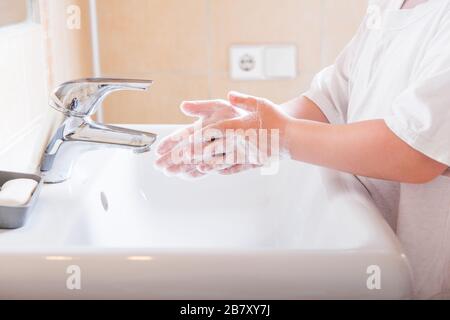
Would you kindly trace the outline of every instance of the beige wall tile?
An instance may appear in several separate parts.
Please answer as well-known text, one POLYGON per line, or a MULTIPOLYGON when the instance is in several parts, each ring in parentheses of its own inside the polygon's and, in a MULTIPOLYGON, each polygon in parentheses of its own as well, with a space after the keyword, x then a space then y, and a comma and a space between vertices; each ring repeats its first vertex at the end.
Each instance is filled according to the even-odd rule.
POLYGON ((155 72, 188 72, 198 74, 207 74, 207 33, 205 0, 102 0, 98 0, 99 26, 101 49, 102 70, 106 73, 120 75, 124 72, 142 73, 155 72))
POLYGON ((41 0, 41 9, 42 23, 46 33, 47 57, 49 69, 49 84, 51 88, 63 82, 77 78, 92 76, 92 51, 90 34, 89 7, 89 0, 41 0), (68 15, 67 10, 70 5, 75 5, 79 7, 81 11, 81 29, 68 29, 67 22, 68 15))
POLYGON ((308 89, 313 76, 312 74, 303 73, 301 76, 294 80, 282 80, 260 81, 261 82, 253 81, 235 81, 231 80, 226 76, 216 76, 212 78, 211 95, 217 98, 221 98, 225 99, 231 90, 236 90, 248 94, 267 98, 276 103, 282 103, 297 97, 308 89))
POLYGON ((145 93, 139 92, 119 92, 115 93, 105 101, 104 108, 106 117, 105 121, 109 123, 163 123, 168 124, 187 123, 192 121, 180 112, 179 107, 180 103, 184 100, 208 99, 208 80, 206 76, 193 76, 154 74, 143 78, 151 79, 155 77, 156 81, 149 91, 145 93))
POLYGON ((149 74, 157 81, 150 95, 144 97, 126 93, 108 99, 105 115, 108 121, 120 123, 168 123, 185 122, 186 118, 179 115, 178 104, 182 100, 225 97, 229 90, 236 90, 267 97, 277 102, 281 102, 296 96, 307 89, 314 74, 333 61, 354 33, 364 13, 366 1, 362 0, 167 0, 98 0, 98 7, 100 27, 102 70, 105 75, 142 78, 149 74), (229 77, 229 47, 235 44, 262 44, 281 43, 294 44, 298 47, 299 77, 293 80, 279 81, 232 81, 229 77), (124 111, 122 106, 128 103, 132 111, 124 111))
POLYGON ((11 24, 19 23, 25 21, 27 17, 27 0, 2 0, 0 3, 0 26, 3 26, 11 24))
POLYGON ((324 66, 332 64, 348 42, 352 39, 362 21, 364 15, 367 7, 367 1, 359 0, 324 0, 324 23, 322 57, 324 66))
POLYGON ((319 54, 321 43, 321 1, 315 0, 246 0, 240 1, 218 0, 211 0, 207 3, 210 7, 210 23, 211 55, 212 73, 224 73, 229 71, 229 48, 232 44, 291 43, 297 45, 299 54, 299 68, 302 72, 306 71, 317 70, 321 63, 319 54))

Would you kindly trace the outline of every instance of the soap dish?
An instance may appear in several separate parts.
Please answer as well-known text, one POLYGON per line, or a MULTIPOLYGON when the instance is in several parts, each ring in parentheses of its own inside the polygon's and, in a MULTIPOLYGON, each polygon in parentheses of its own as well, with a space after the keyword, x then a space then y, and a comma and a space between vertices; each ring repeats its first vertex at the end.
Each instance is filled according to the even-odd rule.
POLYGON ((31 197, 27 204, 20 206, 15 207, 5 206, 0 206, 0 229, 16 229, 20 228, 24 226, 30 214, 37 202, 43 183, 41 177, 37 175, 9 172, 0 171, 0 186, 11 180, 20 179, 30 179, 35 180, 38 184, 31 197))

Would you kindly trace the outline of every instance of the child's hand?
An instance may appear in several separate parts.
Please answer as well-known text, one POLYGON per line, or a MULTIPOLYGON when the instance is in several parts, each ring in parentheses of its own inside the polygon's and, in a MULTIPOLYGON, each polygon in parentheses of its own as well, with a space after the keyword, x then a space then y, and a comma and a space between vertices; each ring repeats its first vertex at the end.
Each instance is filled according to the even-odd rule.
POLYGON ((277 105, 265 99, 232 92, 229 96, 229 103, 243 112, 241 116, 231 119, 226 119, 205 127, 202 131, 203 141, 192 144, 185 149, 201 150, 201 156, 194 152, 194 160, 200 161, 197 168, 201 173, 216 172, 223 174, 232 174, 246 170, 267 165, 273 159, 278 160, 282 154, 288 149, 285 140, 285 129, 289 121, 289 117, 280 111, 277 105))
POLYGON ((279 157, 286 148, 284 138, 285 128, 289 122, 289 117, 282 113, 276 105, 267 100, 235 93, 230 93, 229 98, 230 102, 220 101, 185 103, 183 107, 185 114, 188 107, 191 116, 195 108, 195 114, 205 118, 201 128, 190 127, 164 141, 157 151, 161 156, 156 165, 170 174, 187 174, 191 177, 198 177, 210 172, 216 172, 227 175, 266 165, 271 159, 279 157), (180 135, 184 135, 184 142, 180 144, 180 135), (187 139, 186 135, 191 135, 187 139))
POLYGON ((213 101, 199 101, 185 102, 180 106, 183 113, 189 116, 200 119, 192 125, 185 127, 166 138, 160 143, 157 149, 158 158, 156 162, 156 167, 169 175, 181 175, 190 178, 197 178, 205 175, 198 170, 196 164, 184 162, 182 163, 176 163, 177 161, 171 158, 175 150, 189 143, 191 136, 195 134, 195 130, 201 131, 203 127, 222 120, 237 118, 241 114, 225 100, 217 100, 213 101))

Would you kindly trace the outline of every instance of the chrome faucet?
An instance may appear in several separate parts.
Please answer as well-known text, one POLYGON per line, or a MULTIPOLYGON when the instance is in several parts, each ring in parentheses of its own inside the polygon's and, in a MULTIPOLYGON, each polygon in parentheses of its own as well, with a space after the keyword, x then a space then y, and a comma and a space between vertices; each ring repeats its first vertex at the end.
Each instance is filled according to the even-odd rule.
POLYGON ((138 153, 148 152, 157 139, 156 134, 139 131, 107 125, 95 122, 91 117, 95 114, 98 108, 107 95, 113 92, 123 90, 137 90, 146 91, 153 81, 143 80, 109 79, 105 78, 94 78, 92 79, 83 79, 65 83, 56 88, 51 96, 50 105, 65 115, 64 121, 55 134, 46 148, 41 164, 41 172, 45 183, 60 183, 70 178, 73 166, 80 153, 107 147, 126 148, 138 153))

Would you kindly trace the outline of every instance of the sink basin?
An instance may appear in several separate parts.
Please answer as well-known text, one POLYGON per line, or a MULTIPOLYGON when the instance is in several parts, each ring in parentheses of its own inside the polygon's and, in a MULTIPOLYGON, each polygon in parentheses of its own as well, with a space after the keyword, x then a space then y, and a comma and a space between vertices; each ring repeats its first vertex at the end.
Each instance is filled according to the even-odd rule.
MULTIPOLYGON (((20 230, 0 231, 0 299, 20 298, 33 299, 41 298, 88 299, 100 298, 151 299, 404 299, 411 297, 411 275, 408 261, 394 234, 384 220, 363 185, 353 176, 291 161, 282 162, 278 174, 266 177, 256 170, 230 177, 212 176, 196 181, 186 181, 167 177, 153 168, 154 153, 138 155, 127 151, 110 149, 91 152, 80 157, 71 180, 61 184, 44 186, 37 206, 26 226, 20 230), (75 269, 81 286, 74 289, 66 284, 75 269), (373 270, 378 270, 379 285, 375 288, 368 285, 373 270)), ((159 133, 161 138, 174 130, 175 126, 130 126, 136 129, 159 133)))

